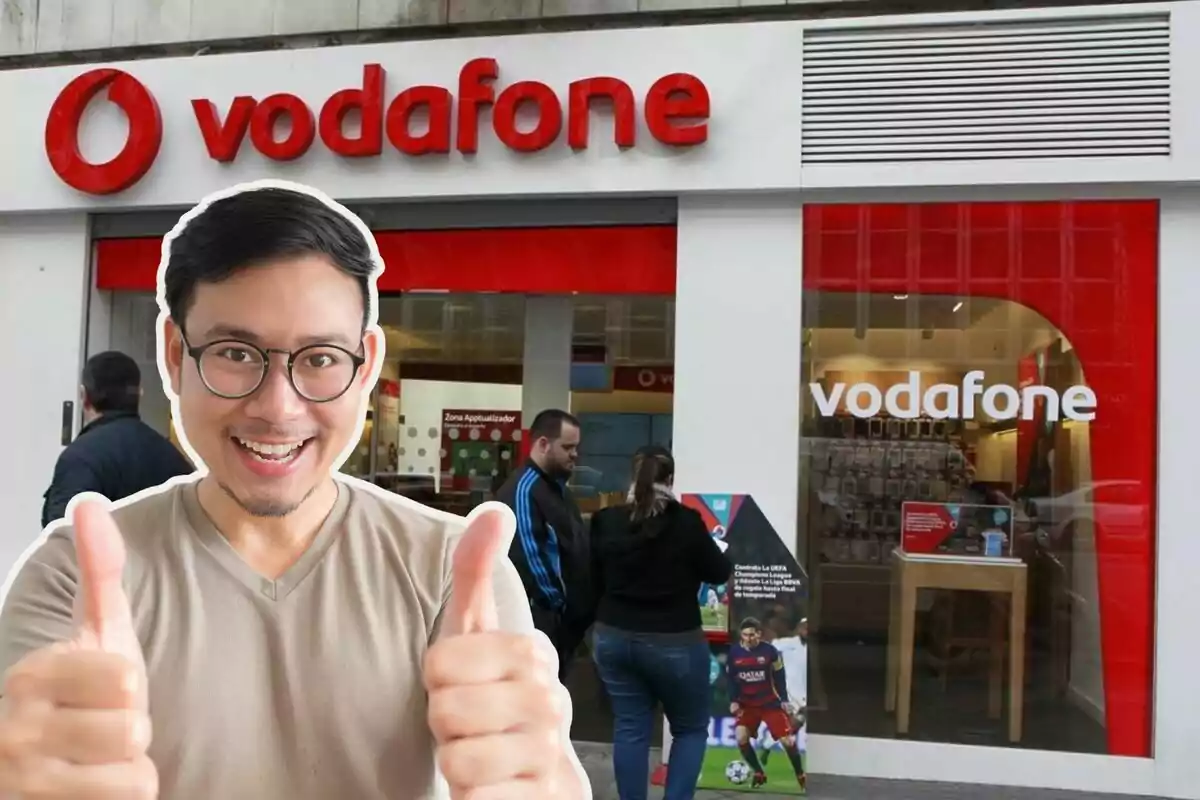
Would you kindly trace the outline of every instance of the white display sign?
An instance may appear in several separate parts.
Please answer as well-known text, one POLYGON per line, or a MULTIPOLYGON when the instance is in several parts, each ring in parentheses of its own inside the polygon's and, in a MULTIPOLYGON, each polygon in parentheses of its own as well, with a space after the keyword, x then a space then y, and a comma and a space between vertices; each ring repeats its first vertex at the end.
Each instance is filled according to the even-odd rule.
POLYGON ((923 389, 920 371, 909 371, 907 381, 893 385, 884 392, 871 383, 835 383, 827 390, 819 381, 808 384, 820 415, 834 416, 843 400, 846 410, 855 417, 871 418, 885 411, 893 418, 975 419, 977 407, 994 420, 1034 419, 1037 399, 1045 398, 1045 419, 1052 422, 1061 418, 1076 421, 1092 421, 1096 415, 1097 398, 1093 390, 1085 385, 1071 386, 1060 394, 1052 387, 1031 384, 1020 389, 1002 382, 985 386, 984 371, 974 370, 965 374, 960 385, 939 383, 923 389))

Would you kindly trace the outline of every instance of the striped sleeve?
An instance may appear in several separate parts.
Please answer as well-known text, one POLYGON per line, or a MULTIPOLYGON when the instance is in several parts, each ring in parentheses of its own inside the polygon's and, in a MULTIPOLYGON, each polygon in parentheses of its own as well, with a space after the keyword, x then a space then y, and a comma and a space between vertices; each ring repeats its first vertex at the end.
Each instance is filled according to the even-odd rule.
MULTIPOLYGON (((532 497, 533 488, 540 476, 533 470, 528 470, 520 477, 515 494, 514 508, 517 525, 517 535, 524 557, 537 588, 545 600, 554 606, 562 602, 562 595, 558 583, 558 574, 552 574, 546 555, 542 551, 536 528, 545 526, 537 520, 532 497)), ((547 538, 551 535, 548 529, 543 531, 543 538, 547 538)))

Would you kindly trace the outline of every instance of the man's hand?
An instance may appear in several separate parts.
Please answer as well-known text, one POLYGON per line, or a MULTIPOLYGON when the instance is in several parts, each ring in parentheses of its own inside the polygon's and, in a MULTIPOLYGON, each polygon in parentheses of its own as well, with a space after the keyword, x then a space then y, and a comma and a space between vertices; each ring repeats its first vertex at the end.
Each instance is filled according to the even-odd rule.
POLYGON ((425 663, 425 682, 429 695, 429 724, 438 745, 439 768, 450 786, 453 800, 513 800, 572 799, 586 796, 564 746, 562 728, 565 692, 557 678, 557 661, 552 647, 539 634, 531 636, 498 631, 498 617, 493 588, 493 573, 512 536, 511 522, 504 514, 490 510, 474 518, 457 547, 453 565, 453 587, 443 623, 443 633, 429 651, 425 663))
POLYGON ((736 702, 731 702, 730 707, 730 714, 736 717, 740 712, 740 705, 736 702))
POLYGON ((133 627, 130 607, 122 586, 125 551, 122 538, 105 504, 90 498, 75 505, 73 514, 80 579, 75 606, 75 634, 71 639, 31 653, 7 672, 4 685, 4 707, 0 719, 0 797, 59 798, 66 800, 132 800, 158 797, 157 771, 146 754, 151 738, 144 659, 133 627))

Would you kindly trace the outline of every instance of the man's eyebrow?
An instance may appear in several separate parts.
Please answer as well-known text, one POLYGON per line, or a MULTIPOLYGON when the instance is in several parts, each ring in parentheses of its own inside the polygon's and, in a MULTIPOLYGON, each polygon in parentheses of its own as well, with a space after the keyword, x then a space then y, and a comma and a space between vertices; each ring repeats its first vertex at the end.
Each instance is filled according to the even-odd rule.
MULTIPOLYGON (((207 342, 216 341, 222 339, 235 339, 262 346, 263 340, 260 335, 248 329, 226 324, 217 324, 207 329, 203 339, 207 342)), ((316 345, 329 344, 342 346, 353 349, 361 343, 357 340, 352 340, 344 334, 330 332, 321 334, 305 336, 298 340, 296 344, 296 348, 316 345)))
POLYGON ((236 339, 252 343, 259 343, 260 339, 258 335, 247 329, 224 324, 217 324, 208 328, 202 338, 206 341, 214 341, 220 339, 236 339))
POLYGON ((308 336, 300 338, 297 343, 297 347, 304 347, 314 345, 337 345, 352 350, 356 349, 361 343, 361 339, 352 339, 344 334, 331 332, 325 334, 313 336, 308 336))

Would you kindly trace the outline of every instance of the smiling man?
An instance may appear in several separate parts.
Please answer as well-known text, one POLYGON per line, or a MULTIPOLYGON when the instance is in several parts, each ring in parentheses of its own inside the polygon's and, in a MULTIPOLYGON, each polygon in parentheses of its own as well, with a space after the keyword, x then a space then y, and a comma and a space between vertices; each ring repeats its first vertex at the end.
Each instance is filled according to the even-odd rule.
POLYGON ((436 512, 335 473, 360 436, 366 404, 383 356, 383 334, 374 321, 378 259, 365 228, 342 208, 302 190, 277 186, 244 188, 212 201, 176 227, 162 277, 161 360, 187 447, 202 466, 199 479, 179 481, 108 510, 98 501, 73 504, 73 526, 53 529, 13 577, 0 618, 0 668, 7 669, 0 725, 0 796, 56 798, 256 798, 404 800, 439 796, 442 772, 453 798, 590 798, 591 792, 567 739, 570 715, 550 644, 534 630, 520 579, 504 557, 514 522, 506 510, 486 510, 467 520, 436 512))

